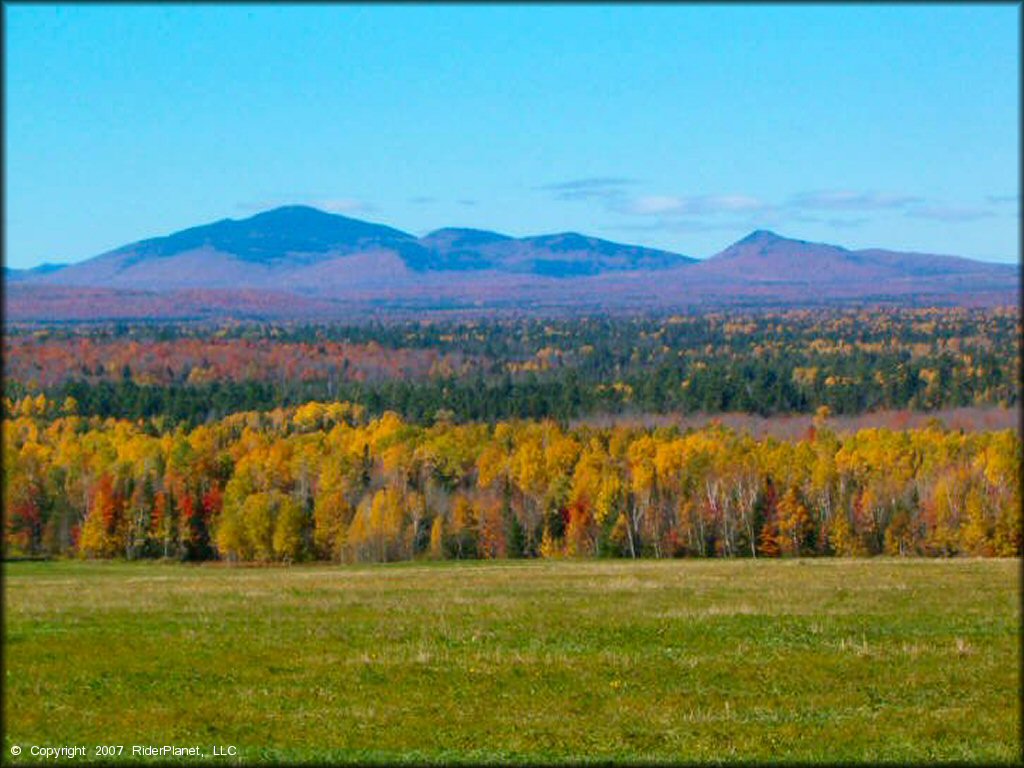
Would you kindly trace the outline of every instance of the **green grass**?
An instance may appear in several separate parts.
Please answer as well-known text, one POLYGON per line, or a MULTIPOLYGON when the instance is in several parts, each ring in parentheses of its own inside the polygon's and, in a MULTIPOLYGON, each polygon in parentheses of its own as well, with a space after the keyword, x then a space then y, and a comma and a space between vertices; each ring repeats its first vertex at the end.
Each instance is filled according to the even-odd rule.
POLYGON ((409 564, 357 567, 238 568, 126 563, 10 563, 5 565, 5 761, 30 763, 29 745, 102 745, 164 744, 238 747, 240 761, 481 762, 955 761, 1014 762, 1020 759, 1020 564, 1011 560, 816 561, 532 562, 409 564), (23 747, 21 758, 10 759, 12 745, 23 747))

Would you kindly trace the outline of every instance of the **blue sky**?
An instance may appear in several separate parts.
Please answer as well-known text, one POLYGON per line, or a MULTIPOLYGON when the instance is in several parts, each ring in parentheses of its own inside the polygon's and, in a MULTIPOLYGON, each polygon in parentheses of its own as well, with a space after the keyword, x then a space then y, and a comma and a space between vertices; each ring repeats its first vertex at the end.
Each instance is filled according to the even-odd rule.
POLYGON ((440 226, 471 226, 521 235, 570 230, 704 257, 758 228, 853 247, 877 246, 1013 261, 1019 251, 1019 6, 895 6, 352 6, 5 6, 5 253, 9 267, 81 260, 124 243, 227 217, 240 218, 280 204, 305 203, 423 234, 440 226))

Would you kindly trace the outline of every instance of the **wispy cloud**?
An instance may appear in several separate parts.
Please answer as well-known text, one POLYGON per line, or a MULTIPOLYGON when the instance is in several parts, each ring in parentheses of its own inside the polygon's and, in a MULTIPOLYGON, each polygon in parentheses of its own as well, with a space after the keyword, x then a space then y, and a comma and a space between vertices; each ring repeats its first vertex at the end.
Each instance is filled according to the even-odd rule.
POLYGON ((995 215, 992 211, 983 208, 934 205, 917 207, 907 211, 906 215, 910 217, 928 219, 946 222, 968 222, 991 217, 995 215))
POLYGON ((622 177, 588 177, 579 179, 547 184, 536 187, 536 189, 544 190, 557 191, 582 189, 603 188, 614 186, 623 186, 637 183, 635 179, 622 177))
POLYGON ((990 195, 986 197, 987 202, 998 205, 1001 204, 1019 204, 1020 200, 1020 196, 1017 194, 1010 194, 1006 195, 990 195))
POLYGON ((436 198, 428 196, 417 196, 409 199, 409 203, 420 205, 424 204, 428 204, 436 202, 436 198))
POLYGON ((557 200, 566 201, 573 201, 597 199, 609 200, 622 197, 625 193, 625 187, 637 183, 635 179, 619 177, 589 177, 542 185, 533 188, 537 190, 552 193, 557 200))
POLYGON ((777 227, 796 222, 817 224, 833 229, 851 229, 865 226, 878 218, 893 215, 947 222, 970 222, 998 215, 999 206, 1020 203, 1020 195, 989 195, 984 205, 948 204, 916 195, 893 191, 846 188, 815 189, 798 192, 786 198, 772 200, 741 193, 717 194, 641 194, 630 186, 638 183, 635 179, 620 177, 589 177, 542 185, 534 188, 553 194, 559 200, 593 200, 609 212, 625 217, 617 229, 637 231, 702 231, 777 227))
MULTIPOLYGON (((968 222, 991 217, 997 214, 988 207, 945 204, 939 201, 929 200, 916 196, 865 191, 832 190, 802 193, 791 198, 785 206, 797 220, 810 220, 818 211, 846 211, 866 213, 881 213, 888 212, 901 213, 908 217, 948 222, 968 222)), ((820 222, 838 228, 859 226, 871 220, 865 216, 851 218, 845 217, 821 218, 820 222)), ((989 203, 1019 201, 1016 196, 988 196, 989 203)))
POLYGON ((374 206, 363 200, 347 197, 332 197, 309 195, 284 195, 274 198, 251 202, 241 202, 236 205, 237 209, 245 211, 263 211, 286 205, 306 205, 326 211, 336 213, 361 213, 375 210, 374 206))
MULTIPOLYGON (((791 220, 814 212, 837 211, 870 211, 903 210, 926 201, 917 196, 845 189, 813 190, 799 193, 782 202, 772 202, 752 195, 737 193, 717 195, 696 194, 680 195, 670 194, 630 195, 629 187, 638 183, 637 179, 610 176, 583 178, 541 185, 534 188, 553 194, 556 200, 571 201, 591 200, 603 203, 609 211, 623 215, 670 219, 700 216, 777 215, 791 220)), ((857 217, 834 217, 817 220, 840 227, 859 226, 867 220, 857 217)))
POLYGON ((870 219, 865 217, 845 218, 835 217, 826 219, 824 223, 834 228, 846 229, 859 227, 869 223, 870 219))
POLYGON ((913 195, 848 189, 802 191, 778 203, 747 194, 704 195, 651 195, 620 198, 607 203, 608 210, 636 219, 650 219, 642 225, 637 221, 636 226, 647 229, 698 231, 725 229, 776 227, 795 222, 823 225, 835 229, 849 229, 866 225, 877 215, 892 213, 951 221, 967 221, 993 214, 982 208, 942 206, 913 195))
POLYGON ((869 217, 844 217, 834 216, 830 217, 812 214, 797 212, 792 212, 787 216, 787 220, 797 222, 804 223, 823 224, 835 228, 854 228, 859 227, 870 222, 869 217))
POLYGON ((309 201, 308 205, 327 211, 335 213, 354 213, 372 211, 374 207, 365 201, 353 198, 333 198, 331 199, 321 199, 309 201))
POLYGON ((684 216, 745 213, 766 211, 774 207, 757 198, 743 195, 704 196, 673 196, 656 195, 634 198, 617 207, 618 212, 644 216, 684 216))
POLYGON ((479 202, 475 199, 470 199, 461 199, 457 201, 460 205, 467 206, 476 206, 479 202))
POLYGON ((609 231, 648 232, 701 232, 724 231, 748 231, 765 226, 763 221, 746 219, 738 220, 733 219, 703 218, 660 218, 648 221, 622 224, 604 228, 609 231))
POLYGON ((245 212, 256 212, 263 211, 279 207, 282 203, 277 200, 264 200, 262 201, 245 201, 237 203, 235 207, 237 210, 245 212))
POLYGON ((908 214, 910 210, 923 209, 926 214, 937 212, 921 208, 925 200, 911 195, 842 189, 804 191, 778 202, 747 194, 737 193, 714 195, 656 195, 622 196, 605 202, 609 211, 627 217, 621 226, 627 230, 649 230, 698 232, 720 230, 734 230, 783 227, 794 222, 817 224, 834 229, 851 229, 867 225, 874 217, 888 212, 908 214))
POLYGON ((876 210, 899 209, 924 201, 920 197, 905 195, 887 194, 870 191, 834 190, 819 190, 801 193, 793 197, 787 202, 786 207, 798 210, 876 210))

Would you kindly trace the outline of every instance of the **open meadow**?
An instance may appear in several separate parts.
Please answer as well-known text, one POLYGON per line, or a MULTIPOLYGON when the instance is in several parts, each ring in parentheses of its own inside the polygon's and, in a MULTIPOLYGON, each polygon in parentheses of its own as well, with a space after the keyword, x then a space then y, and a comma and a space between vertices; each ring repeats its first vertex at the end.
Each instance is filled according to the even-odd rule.
POLYGON ((5 564, 5 758, 13 765, 44 762, 28 753, 31 746, 83 745, 92 760, 97 745, 124 745, 127 760, 133 745, 198 745, 205 754, 234 745, 238 757, 210 758, 210 762, 714 762, 723 761, 922 762, 926 761, 1015 762, 1021 757, 1020 662, 1020 562, 1006 559, 904 560, 817 560, 412 562, 389 565, 262 567, 115 562, 21 562, 5 564))

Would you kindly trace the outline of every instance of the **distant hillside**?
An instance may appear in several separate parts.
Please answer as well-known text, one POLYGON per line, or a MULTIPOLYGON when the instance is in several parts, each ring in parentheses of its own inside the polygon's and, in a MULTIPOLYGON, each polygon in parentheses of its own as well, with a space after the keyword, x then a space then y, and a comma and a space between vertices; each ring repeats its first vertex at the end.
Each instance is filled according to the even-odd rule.
POLYGON ((17 269, 4 266, 4 278, 5 282, 15 282, 36 276, 49 274, 65 268, 66 265, 45 263, 29 269, 17 269))
POLYGON ((481 271, 563 277, 644 268, 665 268, 694 261, 686 256, 570 234, 563 234, 517 239, 496 233, 462 229, 439 230, 421 239, 393 228, 297 205, 270 211, 239 221, 229 219, 130 244, 53 273, 21 278, 44 284, 126 288, 156 291, 189 288, 307 289, 319 293, 335 293, 355 285, 388 282, 392 287, 419 281, 414 273, 481 271))
POLYGON ((1019 296, 1019 266, 984 263, 965 258, 874 249, 854 251, 835 245, 806 242, 759 229, 707 260, 570 233, 515 238, 501 233, 462 228, 441 228, 421 238, 394 228, 300 206, 288 206, 240 220, 228 219, 133 243, 70 266, 46 265, 30 270, 5 270, 8 319, 87 319, 93 298, 96 316, 125 316, 117 304, 122 300, 132 316, 332 316, 365 312, 448 310, 571 311, 664 309, 737 305, 791 305, 857 301, 887 301, 901 303, 984 304, 1016 303, 1019 296), (73 287, 94 289, 88 293, 74 292, 73 287))
POLYGON ((747 280, 821 282, 878 281, 941 276, 983 275, 996 276, 1013 274, 1013 268, 958 257, 899 252, 877 249, 853 251, 837 246, 786 238, 769 231, 758 230, 706 260, 702 266, 703 273, 743 278, 747 280))

